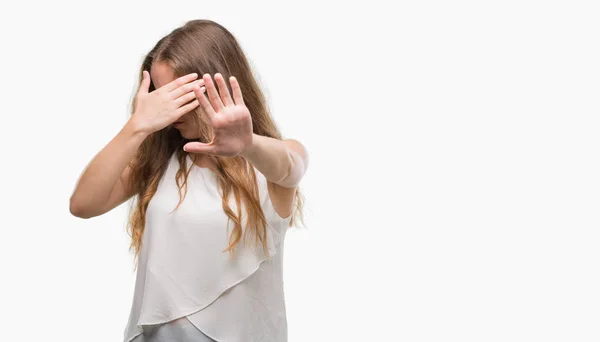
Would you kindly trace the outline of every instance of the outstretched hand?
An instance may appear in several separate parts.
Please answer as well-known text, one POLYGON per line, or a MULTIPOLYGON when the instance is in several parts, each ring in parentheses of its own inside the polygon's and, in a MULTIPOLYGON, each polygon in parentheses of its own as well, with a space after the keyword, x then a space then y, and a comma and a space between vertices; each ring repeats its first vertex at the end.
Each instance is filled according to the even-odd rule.
POLYGON ((204 153, 213 155, 226 156, 231 157, 240 154, 247 146, 251 144, 253 135, 252 122, 249 109, 245 106, 239 84, 234 76, 230 76, 230 82, 233 94, 233 100, 230 94, 224 79, 220 73, 216 73, 214 77, 219 89, 218 93, 210 74, 203 74, 203 80, 209 100, 199 86, 194 87, 194 92, 200 104, 208 116, 214 132, 214 138, 210 143, 190 142, 184 145, 184 150, 193 153, 204 153))

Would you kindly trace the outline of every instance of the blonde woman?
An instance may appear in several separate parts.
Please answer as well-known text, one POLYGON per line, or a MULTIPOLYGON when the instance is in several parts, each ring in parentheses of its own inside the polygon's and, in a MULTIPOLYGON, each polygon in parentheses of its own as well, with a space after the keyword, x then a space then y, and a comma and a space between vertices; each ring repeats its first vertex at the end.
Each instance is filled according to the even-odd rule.
POLYGON ((124 333, 124 342, 208 341, 231 342, 281 342, 287 340, 287 324, 282 275, 283 244, 287 229, 302 219, 302 203, 299 184, 307 169, 309 156, 303 145, 296 140, 282 138, 268 110, 266 102, 242 50, 233 35, 221 25, 209 20, 192 20, 161 39, 145 57, 140 70, 140 86, 132 104, 132 115, 123 128, 93 159, 81 175, 71 199, 70 208, 72 215, 84 218, 98 217, 132 198, 130 217, 127 227, 135 257, 136 279, 130 315, 124 333))

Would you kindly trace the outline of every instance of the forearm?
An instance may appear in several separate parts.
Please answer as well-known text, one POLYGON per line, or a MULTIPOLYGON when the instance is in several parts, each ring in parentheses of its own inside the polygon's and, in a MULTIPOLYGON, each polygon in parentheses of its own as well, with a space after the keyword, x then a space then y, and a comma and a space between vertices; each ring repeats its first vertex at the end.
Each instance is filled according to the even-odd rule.
POLYGON ((251 163, 255 167, 270 181, 284 187, 294 187, 299 179, 296 174, 295 170, 298 170, 294 166, 298 159, 297 155, 290 150, 282 140, 253 134, 252 143, 245 148, 241 155, 251 163))
POLYGON ((95 212, 103 208, 108 201, 112 191, 119 180, 121 175, 132 159, 135 153, 147 135, 147 133, 141 132, 130 120, 113 139, 95 156, 84 170, 79 179, 70 200, 71 211, 80 213, 95 212))

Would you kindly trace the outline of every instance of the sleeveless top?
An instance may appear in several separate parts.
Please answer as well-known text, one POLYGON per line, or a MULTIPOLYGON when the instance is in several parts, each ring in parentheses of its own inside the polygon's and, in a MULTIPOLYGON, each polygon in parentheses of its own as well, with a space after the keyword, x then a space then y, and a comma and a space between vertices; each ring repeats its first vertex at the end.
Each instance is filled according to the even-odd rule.
MULTIPOLYGON (((283 342, 287 341, 287 324, 283 285, 283 242, 291 217, 283 218, 276 213, 269 196, 266 177, 254 167, 258 185, 260 202, 267 221, 267 242, 270 258, 264 253, 262 243, 254 244, 254 235, 250 235, 246 242, 243 237, 236 246, 234 255, 223 251, 228 245, 228 238, 233 226, 223 210, 221 192, 218 187, 217 176, 212 170, 193 164, 190 156, 186 155, 186 166, 191 169, 188 177, 187 192, 182 188, 184 199, 178 208, 179 196, 175 176, 179 166, 175 152, 169 160, 169 164, 147 209, 145 226, 139 257, 133 299, 129 317, 124 334, 124 342, 129 342, 144 331, 144 326, 166 323, 185 316, 206 335, 219 342, 283 342)), ((237 207, 232 193, 228 202, 233 212, 237 214, 237 207)), ((242 230, 246 229, 245 206, 242 202, 242 230)))

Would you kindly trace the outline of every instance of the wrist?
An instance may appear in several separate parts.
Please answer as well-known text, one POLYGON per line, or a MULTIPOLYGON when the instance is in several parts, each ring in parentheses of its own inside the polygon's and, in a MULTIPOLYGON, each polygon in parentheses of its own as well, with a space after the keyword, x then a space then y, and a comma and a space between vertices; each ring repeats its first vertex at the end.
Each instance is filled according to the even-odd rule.
POLYGON ((125 125, 127 130, 132 134, 136 136, 144 137, 144 138, 148 136, 151 132, 148 132, 147 128, 132 117, 129 120, 125 125))
POLYGON ((240 155, 246 158, 255 150, 256 144, 256 135, 253 133, 251 136, 250 141, 240 153, 240 155))

